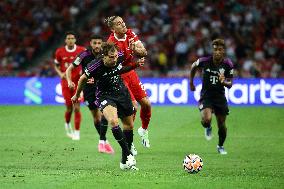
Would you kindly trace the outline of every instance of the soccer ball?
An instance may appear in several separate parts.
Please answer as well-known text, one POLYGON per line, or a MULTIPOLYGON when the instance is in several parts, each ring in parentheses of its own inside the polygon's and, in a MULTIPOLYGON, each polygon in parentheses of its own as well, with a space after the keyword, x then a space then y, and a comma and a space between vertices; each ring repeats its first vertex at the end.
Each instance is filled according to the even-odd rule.
POLYGON ((188 154, 190 155, 186 155, 183 161, 183 167, 185 171, 191 174, 196 173, 197 173, 201 170, 203 166, 203 162, 201 158, 198 155, 194 154, 188 154))

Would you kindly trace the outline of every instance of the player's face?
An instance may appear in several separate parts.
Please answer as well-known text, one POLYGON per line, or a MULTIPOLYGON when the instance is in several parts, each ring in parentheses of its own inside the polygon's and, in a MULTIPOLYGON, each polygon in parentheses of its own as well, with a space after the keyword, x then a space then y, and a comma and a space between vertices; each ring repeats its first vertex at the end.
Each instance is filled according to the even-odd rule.
POLYGON ((74 46, 74 45, 76 41, 76 39, 74 35, 70 34, 66 36, 65 42, 67 46, 74 46))
POLYGON ((125 34, 127 32, 127 28, 125 24, 125 23, 121 17, 118 17, 114 19, 113 24, 114 24, 112 28, 115 32, 115 33, 120 34, 125 34))
POLYGON ((214 60, 219 61, 220 61, 224 58, 225 50, 223 46, 213 46, 213 56, 214 60))
POLYGON ((109 51, 108 55, 105 55, 104 58, 104 62, 105 66, 110 67, 114 67, 116 64, 118 57, 118 52, 117 50, 113 51, 115 52, 109 51))
POLYGON ((90 41, 90 45, 94 51, 94 52, 99 53, 101 50, 102 43, 102 39, 93 39, 90 41))

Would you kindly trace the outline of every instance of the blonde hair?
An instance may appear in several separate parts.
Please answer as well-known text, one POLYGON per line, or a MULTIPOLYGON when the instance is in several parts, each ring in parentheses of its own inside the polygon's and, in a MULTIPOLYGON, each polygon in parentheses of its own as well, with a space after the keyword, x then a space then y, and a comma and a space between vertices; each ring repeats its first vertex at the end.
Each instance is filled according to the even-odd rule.
POLYGON ((104 21, 105 24, 110 28, 112 28, 114 24, 114 20, 119 16, 109 16, 111 17, 107 17, 104 21))

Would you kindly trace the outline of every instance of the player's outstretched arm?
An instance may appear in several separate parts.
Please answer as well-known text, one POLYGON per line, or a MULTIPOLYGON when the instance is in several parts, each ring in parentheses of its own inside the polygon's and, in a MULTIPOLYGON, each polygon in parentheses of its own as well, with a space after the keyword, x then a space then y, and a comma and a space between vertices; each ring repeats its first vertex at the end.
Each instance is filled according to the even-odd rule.
POLYGON ((74 69, 74 65, 72 64, 70 64, 65 73, 66 73, 66 78, 68 83, 68 87, 71 89, 74 89, 75 88, 75 84, 74 83, 71 79, 72 70, 74 69))
POLYGON ((195 91, 194 79, 197 69, 198 64, 197 64, 195 61, 192 65, 190 73, 190 87, 191 91, 195 91))
POLYGON ((83 74, 80 78, 78 82, 78 86, 75 94, 71 99, 72 102, 75 103, 77 102, 79 97, 80 97, 80 93, 81 93, 87 81, 87 77, 86 74, 83 74))
POLYGON ((118 71, 118 74, 122 74, 128 72, 144 65, 145 59, 144 57, 140 58, 136 61, 138 62, 133 63, 132 65, 124 66, 118 71))

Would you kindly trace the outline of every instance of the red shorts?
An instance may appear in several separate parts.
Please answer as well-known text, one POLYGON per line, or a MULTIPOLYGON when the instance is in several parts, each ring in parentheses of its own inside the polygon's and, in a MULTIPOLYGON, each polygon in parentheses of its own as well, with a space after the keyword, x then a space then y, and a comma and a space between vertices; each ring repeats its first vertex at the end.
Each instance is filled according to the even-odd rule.
POLYGON ((136 72, 135 71, 131 71, 127 73, 122 75, 122 77, 124 81, 124 83, 128 89, 130 93, 131 99, 133 101, 139 101, 145 97, 147 96, 146 90, 145 89, 136 72))
POLYGON ((73 89, 71 90, 68 86, 68 84, 66 80, 61 80, 62 94, 65 100, 65 105, 68 106, 72 106, 72 102, 71 100, 72 96, 74 96, 76 92, 77 86, 78 81, 77 83, 77 81, 73 83, 75 83, 75 89, 73 89))

